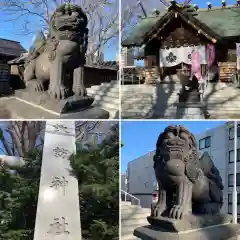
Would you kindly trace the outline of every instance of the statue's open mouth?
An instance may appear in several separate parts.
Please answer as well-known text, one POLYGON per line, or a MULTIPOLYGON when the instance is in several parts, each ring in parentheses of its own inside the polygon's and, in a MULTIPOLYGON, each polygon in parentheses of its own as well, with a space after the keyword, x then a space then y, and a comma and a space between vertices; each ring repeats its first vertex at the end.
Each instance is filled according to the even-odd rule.
POLYGON ((58 30, 61 31, 71 31, 76 29, 76 26, 72 25, 65 25, 57 27, 58 30))
POLYGON ((68 18, 64 18, 62 19, 58 19, 58 21, 56 23, 56 28, 60 31, 68 31, 66 30, 72 31, 77 29, 78 27, 78 21, 76 19, 68 18))
POLYGON ((161 153, 166 156, 163 158, 167 161, 175 159, 184 160, 184 148, 183 148, 179 146, 173 146, 175 147, 170 146, 172 147, 168 147, 164 149, 162 149, 161 153))

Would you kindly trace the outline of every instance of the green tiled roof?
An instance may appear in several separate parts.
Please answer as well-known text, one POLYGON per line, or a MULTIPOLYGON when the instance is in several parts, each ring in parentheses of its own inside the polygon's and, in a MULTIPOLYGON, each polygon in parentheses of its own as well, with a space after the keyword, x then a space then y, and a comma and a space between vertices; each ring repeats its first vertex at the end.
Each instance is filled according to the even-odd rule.
MULTIPOLYGON (((240 36, 240 7, 230 6, 225 8, 217 7, 210 10, 206 9, 200 9, 196 12, 199 14, 193 17, 198 20, 213 30, 217 34, 222 37, 240 36)), ((123 46, 142 46, 144 39, 144 37, 157 23, 166 13, 166 10, 160 14, 162 15, 156 17, 152 16, 143 19, 134 27, 132 29, 129 34, 122 43, 123 46)))
POLYGON ((220 8, 214 8, 211 10, 203 9, 199 9, 198 12, 198 16, 194 16, 200 21, 205 24, 209 27, 219 35, 223 37, 240 36, 240 7, 232 7, 222 8, 218 7, 220 8))

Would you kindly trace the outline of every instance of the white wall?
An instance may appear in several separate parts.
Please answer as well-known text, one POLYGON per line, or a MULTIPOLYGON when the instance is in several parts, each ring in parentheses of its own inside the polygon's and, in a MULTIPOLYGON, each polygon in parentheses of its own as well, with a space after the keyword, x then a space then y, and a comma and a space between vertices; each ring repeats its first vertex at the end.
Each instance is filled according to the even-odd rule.
POLYGON ((223 183, 224 187, 223 194, 223 202, 224 202, 223 206, 221 210, 222 213, 227 213, 228 211, 228 170, 227 172, 228 166, 228 129, 226 124, 222 124, 224 125, 218 127, 214 129, 210 129, 207 131, 201 134, 195 136, 197 140, 198 146, 199 148, 199 140, 210 136, 211 138, 211 144, 209 148, 204 148, 206 149, 199 150, 200 157, 202 153, 206 151, 208 152, 218 170, 219 170, 223 183))
POLYGON ((127 172, 128 180, 128 190, 130 194, 151 194, 155 190, 154 186, 154 182, 156 182, 156 179, 155 174, 153 168, 153 158, 154 152, 151 152, 128 163, 128 174, 127 172))

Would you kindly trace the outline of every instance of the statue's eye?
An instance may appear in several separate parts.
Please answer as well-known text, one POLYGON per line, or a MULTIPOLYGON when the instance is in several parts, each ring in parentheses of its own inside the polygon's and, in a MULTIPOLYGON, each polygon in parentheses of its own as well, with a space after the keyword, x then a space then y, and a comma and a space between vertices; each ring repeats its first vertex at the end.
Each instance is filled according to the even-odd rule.
POLYGON ((183 132, 180 133, 180 138, 184 140, 188 140, 188 138, 189 138, 187 133, 183 132))
POLYGON ((172 132, 167 132, 166 134, 166 138, 175 138, 176 137, 174 133, 172 132))

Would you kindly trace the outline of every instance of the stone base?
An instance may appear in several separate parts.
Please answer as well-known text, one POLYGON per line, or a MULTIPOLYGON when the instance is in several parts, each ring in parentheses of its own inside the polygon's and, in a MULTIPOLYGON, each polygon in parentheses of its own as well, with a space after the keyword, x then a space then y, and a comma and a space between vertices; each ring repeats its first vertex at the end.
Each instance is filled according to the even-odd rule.
POLYGON ((76 95, 67 98, 63 100, 58 100, 50 98, 49 94, 46 92, 29 92, 29 91, 25 89, 23 90, 19 90, 15 91, 15 97, 20 100, 24 101, 24 102, 33 104, 45 109, 47 109, 54 112, 58 114, 63 114, 78 110, 78 111, 82 111, 90 107, 94 100, 94 98, 86 96, 87 97, 75 96, 76 95))
POLYGON ((182 91, 178 93, 179 97, 179 102, 183 102, 185 103, 190 102, 197 103, 201 101, 201 93, 195 90, 196 91, 184 90, 186 91, 182 91))
POLYGON ((186 216, 182 219, 175 219, 164 217, 154 217, 150 216, 146 218, 151 225, 156 226, 160 226, 165 229, 171 232, 179 232, 189 230, 197 229, 211 226, 216 225, 227 224, 231 223, 232 219, 232 216, 227 214, 218 214, 214 215, 188 215, 186 216))
POLYGON ((10 112, 11 118, 18 119, 109 119, 110 115, 109 112, 98 107, 90 106, 93 99, 88 97, 84 99, 83 98, 74 96, 67 99, 58 101, 50 99, 49 98, 48 94, 44 93, 39 94, 35 92, 35 98, 33 98, 33 94, 28 93, 23 90, 19 90, 11 100, 6 101, 6 109, 10 112))
POLYGON ((176 118, 181 119, 204 119, 208 118, 208 113, 207 115, 205 104, 204 104, 200 102, 193 103, 195 102, 188 102, 184 103, 182 102, 178 102, 180 103, 176 103, 173 105, 177 107, 176 118))
POLYGON ((240 226, 239 224, 235 224, 227 223, 229 224, 224 224, 218 225, 202 228, 192 230, 188 230, 179 232, 170 232, 164 229, 157 227, 151 226, 146 226, 140 227, 134 230, 134 234, 133 235, 143 240, 231 240, 239 240, 238 235, 240 235, 240 226))

